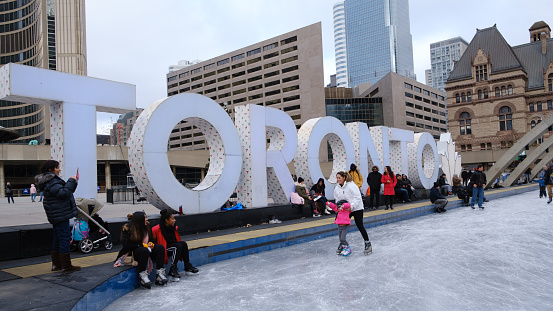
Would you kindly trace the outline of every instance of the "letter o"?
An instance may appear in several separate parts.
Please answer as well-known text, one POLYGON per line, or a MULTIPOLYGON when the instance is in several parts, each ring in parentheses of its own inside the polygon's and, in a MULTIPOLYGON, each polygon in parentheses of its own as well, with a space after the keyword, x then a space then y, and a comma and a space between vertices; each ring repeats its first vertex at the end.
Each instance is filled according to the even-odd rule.
POLYGON ((333 167, 329 180, 325 179, 326 195, 327 199, 334 199, 333 195, 337 172, 342 171, 348 171, 349 164, 355 163, 355 153, 353 143, 350 135, 344 124, 336 117, 326 117, 311 119, 303 124, 298 133, 298 146, 294 162, 295 171, 298 177, 303 177, 308 188, 315 183, 318 178, 324 178, 320 167, 319 158, 319 150, 322 140, 327 138, 334 154, 333 167))
POLYGON ((238 181, 242 164, 242 155, 239 138, 234 124, 226 112, 214 101, 202 95, 190 93, 183 93, 155 102, 143 111, 134 125, 129 141, 129 161, 135 182, 151 204, 160 209, 169 208, 176 209, 182 205, 184 214, 192 214, 210 212, 218 209, 232 194, 238 181), (210 167, 204 179, 197 187, 192 190, 186 188, 178 182, 171 171, 167 155, 167 143, 174 126, 185 119, 199 128, 204 135, 210 151, 210 167))

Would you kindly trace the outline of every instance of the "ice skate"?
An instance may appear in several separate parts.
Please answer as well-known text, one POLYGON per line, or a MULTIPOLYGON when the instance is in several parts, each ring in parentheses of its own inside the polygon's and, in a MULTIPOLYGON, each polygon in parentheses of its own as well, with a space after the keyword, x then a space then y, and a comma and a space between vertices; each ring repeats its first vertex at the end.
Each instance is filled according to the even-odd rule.
POLYGON ((185 263, 185 268, 184 270, 187 275, 197 275, 199 274, 199 270, 190 263, 188 262, 189 263, 185 263))
POLYGON ((162 268, 157 271, 156 276, 155 284, 159 286, 163 286, 167 284, 168 282, 168 280, 166 276, 165 275, 165 268, 162 268))
POLYGON ((178 267, 176 266, 171 266, 170 270, 168 275, 170 280, 174 282, 179 282, 180 280, 180 275, 178 272, 178 267))
POLYGON ((336 251, 337 256, 338 255, 341 255, 343 248, 343 246, 341 245, 339 245, 336 251))
POLYGON ((151 289, 151 281, 150 281, 148 276, 148 272, 146 270, 141 272, 140 271, 139 276, 140 282, 143 287, 149 289, 151 289))
POLYGON ((371 254, 372 252, 372 245, 370 241, 365 241, 364 254, 367 255, 371 254))
POLYGON ((342 256, 346 257, 350 255, 352 251, 351 250, 350 246, 347 246, 343 247, 343 249, 341 253, 342 256))

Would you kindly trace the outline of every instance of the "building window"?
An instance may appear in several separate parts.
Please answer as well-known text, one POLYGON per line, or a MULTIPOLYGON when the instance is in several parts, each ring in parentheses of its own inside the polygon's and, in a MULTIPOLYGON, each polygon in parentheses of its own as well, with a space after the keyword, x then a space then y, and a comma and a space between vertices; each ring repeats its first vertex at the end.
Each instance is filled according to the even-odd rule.
POLYGON ((460 103, 460 97, 459 93, 456 93, 455 97, 456 95, 456 103, 460 103))
POLYGON ((471 92, 467 92, 467 101, 470 102, 472 101, 471 92))
POLYGON ((553 110, 553 105, 552 100, 548 100, 547 103, 547 109, 549 110, 553 110))
POLYGON ((542 111, 542 102, 537 102, 536 105, 536 110, 538 111, 542 111))
POLYGON ((533 129, 536 125, 536 123, 533 119, 531 122, 531 129, 533 129))
POLYGON ((501 88, 501 96, 503 96, 507 95, 506 92, 506 88, 507 87, 503 86, 501 88))
POLYGON ((499 87, 496 87, 495 90, 495 97, 500 97, 500 91, 499 87))
POLYGON ((479 100, 483 99, 483 95, 482 90, 478 90, 478 100, 479 100))
POLYGON ((530 112, 534 112, 534 105, 535 104, 531 103, 529 105, 529 110, 530 112))
POLYGON ((511 130, 512 130, 512 113, 511 109, 507 106, 503 106, 499 111, 499 127, 500 131, 511 130))
POLYGON ((479 66, 476 66, 476 78, 477 82, 481 81, 488 80, 487 71, 487 65, 483 65, 479 66))
POLYGON ((553 91, 553 74, 549 74, 548 77, 548 91, 551 92, 553 91))
POLYGON ((459 118, 460 128, 460 135, 468 135, 472 133, 471 130, 471 117, 469 113, 468 112, 464 112, 462 113, 461 113, 459 118))
POLYGON ((484 99, 488 99, 488 91, 486 88, 484 91, 484 99))
POLYGON ((507 89, 508 93, 508 95, 513 95, 513 89, 512 85, 508 85, 507 89))
POLYGON ((466 102, 466 97, 465 93, 461 93, 461 100, 462 102, 466 102))

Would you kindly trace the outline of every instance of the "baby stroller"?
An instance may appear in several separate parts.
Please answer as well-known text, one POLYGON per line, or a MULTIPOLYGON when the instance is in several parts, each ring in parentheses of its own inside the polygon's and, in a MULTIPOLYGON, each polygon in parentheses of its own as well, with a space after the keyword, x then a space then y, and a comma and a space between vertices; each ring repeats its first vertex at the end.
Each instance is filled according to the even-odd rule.
POLYGON ((103 206, 103 204, 94 199, 75 198, 78 211, 77 220, 76 220, 71 233, 71 238, 72 238, 70 247, 71 251, 77 249, 86 254, 102 246, 107 250, 112 249, 113 246, 110 233, 107 228, 107 223, 103 221, 101 217, 97 214, 103 206))

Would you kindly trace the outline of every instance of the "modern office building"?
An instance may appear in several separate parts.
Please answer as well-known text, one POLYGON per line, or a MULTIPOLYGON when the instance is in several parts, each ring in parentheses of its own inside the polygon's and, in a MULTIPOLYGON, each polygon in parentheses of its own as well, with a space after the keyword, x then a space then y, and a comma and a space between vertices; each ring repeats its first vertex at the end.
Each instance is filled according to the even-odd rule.
POLYGON ((432 87, 445 92, 445 83, 451 71, 454 67, 455 62, 459 61, 469 44, 461 37, 456 37, 451 39, 430 44, 430 53, 431 67, 429 75, 426 76, 426 84, 432 87))
POLYGON ((329 116, 335 117, 344 123, 344 124, 352 122, 361 122, 366 123, 369 127, 374 126, 384 125, 382 102, 382 97, 374 97, 362 96, 366 94, 359 94, 359 88, 329 87, 325 87, 325 97, 326 115, 329 116))
POLYGON ((341 87, 350 87, 369 82, 374 83, 378 81, 390 72, 394 72, 409 78, 416 79, 414 72, 412 40, 410 32, 409 5, 408 0, 347 0, 336 3, 333 7, 336 65, 337 85, 341 87))
POLYGON ((110 128, 110 142, 112 145, 125 146, 130 136, 133 127, 136 121, 140 114, 144 109, 139 108, 134 111, 131 111, 120 115, 117 121, 113 125, 111 130, 110 128))
POLYGON ((425 84, 429 86, 432 86, 432 74, 430 69, 426 69, 425 72, 425 84))
POLYGON ((364 122, 369 126, 385 126, 409 130, 416 132, 429 132, 438 140, 441 133, 447 132, 447 121, 444 93, 416 81, 391 72, 375 84, 367 83, 352 88, 334 87, 325 87, 325 99, 327 115, 336 117, 345 123, 354 122, 364 122))
MULTIPOLYGON (((167 74, 167 95, 172 96, 180 93, 191 92, 202 94, 212 99, 228 110, 230 116, 234 119, 234 107, 238 105, 255 104, 280 109, 290 115, 298 128, 310 118, 325 116, 321 23, 316 23, 263 41, 167 74)), ((169 148, 191 150, 204 149, 208 147, 201 132, 187 122, 183 121, 175 127, 170 137, 169 148)))
POLYGON ((409 130, 416 132, 429 132, 435 139, 439 139, 440 134, 448 131, 446 106, 445 105, 445 93, 421 83, 398 74, 390 72, 379 81, 359 94, 363 97, 382 97, 383 125, 391 127, 409 130))
MULTIPOLYGON (((553 111, 553 41, 550 28, 545 22, 536 22, 530 29, 530 42, 512 47, 508 44, 495 25, 489 28, 477 29, 476 33, 466 50, 451 72, 446 84, 450 131, 456 144, 457 151, 463 152, 463 163, 493 163, 510 147, 523 136, 544 117, 553 111)), ((544 138, 551 136, 553 132, 549 131, 544 134, 544 138)))
MULTIPOLYGON (((0 65, 12 62, 82 75, 87 74, 86 55, 85 0, 7 0, 0 2, 0 65)), ((41 145, 49 140, 49 111, 47 107, 24 103, 4 101, 0 101, 0 125, 17 131, 22 137, 12 143, 27 143, 32 140, 37 140, 41 145)))

